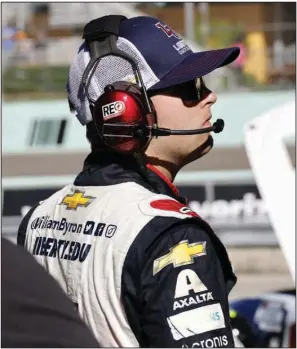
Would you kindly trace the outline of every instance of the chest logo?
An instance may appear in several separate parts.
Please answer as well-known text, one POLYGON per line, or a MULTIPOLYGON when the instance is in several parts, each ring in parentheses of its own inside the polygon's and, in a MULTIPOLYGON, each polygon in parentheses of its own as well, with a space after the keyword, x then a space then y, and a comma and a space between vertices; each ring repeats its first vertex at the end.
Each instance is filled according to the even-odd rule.
POLYGON ((69 194, 65 196, 60 204, 63 205, 65 205, 67 210, 77 210, 78 207, 86 207, 90 205, 95 198, 95 197, 90 196, 86 196, 84 195, 85 191, 75 190, 76 191, 72 194, 71 195, 69 194))
POLYGON ((187 239, 179 243, 170 249, 169 253, 159 258, 154 261, 153 270, 153 275, 157 274, 161 270, 167 266, 172 264, 174 268, 194 263, 194 258, 201 256, 206 255, 206 241, 189 244, 187 239))

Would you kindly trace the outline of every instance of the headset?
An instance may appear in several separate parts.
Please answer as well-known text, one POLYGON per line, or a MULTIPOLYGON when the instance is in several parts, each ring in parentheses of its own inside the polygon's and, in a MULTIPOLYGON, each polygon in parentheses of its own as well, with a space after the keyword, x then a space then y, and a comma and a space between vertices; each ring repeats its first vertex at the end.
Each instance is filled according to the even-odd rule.
POLYGON ((133 57, 118 49, 116 44, 119 32, 121 22, 127 19, 127 17, 118 15, 109 15, 90 21, 84 28, 83 36, 89 49, 91 59, 86 68, 82 78, 82 86, 88 99, 93 120, 96 129, 103 142, 114 150, 123 153, 141 154, 146 148, 153 137, 176 135, 191 135, 212 132, 218 133, 222 131, 224 127, 224 121, 220 118, 210 127, 201 129, 185 130, 173 130, 165 128, 159 128, 157 124, 157 116, 153 104, 148 96, 137 62, 133 57), (100 61, 104 56, 112 55, 120 57, 130 62, 136 76, 136 80, 140 85, 127 82, 116 82, 105 87, 104 92, 97 100, 93 100, 89 95, 88 90, 91 80, 100 61))

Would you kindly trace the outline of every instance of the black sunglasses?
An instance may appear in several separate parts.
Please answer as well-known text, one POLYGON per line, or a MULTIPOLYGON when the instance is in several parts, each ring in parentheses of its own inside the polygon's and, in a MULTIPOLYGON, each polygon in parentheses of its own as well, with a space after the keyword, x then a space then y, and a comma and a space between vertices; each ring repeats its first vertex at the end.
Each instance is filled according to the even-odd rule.
POLYGON ((153 91, 147 91, 150 97, 157 95, 165 95, 179 98, 186 102, 191 102, 198 103, 204 98, 206 93, 208 90, 202 77, 195 78, 196 79, 167 88, 153 91))

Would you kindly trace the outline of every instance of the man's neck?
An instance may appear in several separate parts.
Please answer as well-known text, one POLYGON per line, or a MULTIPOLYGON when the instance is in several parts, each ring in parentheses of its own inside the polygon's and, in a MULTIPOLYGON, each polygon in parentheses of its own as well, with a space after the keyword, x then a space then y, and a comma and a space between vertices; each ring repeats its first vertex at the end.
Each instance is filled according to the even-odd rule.
POLYGON ((171 172, 166 168, 162 166, 158 165, 153 165, 156 169, 162 173, 170 182, 173 182, 174 178, 171 172))
POLYGON ((159 159, 159 158, 148 156, 147 158, 147 162, 151 165, 153 166, 159 171, 171 182, 173 182, 177 173, 178 173, 179 169, 176 165, 168 161, 159 159))

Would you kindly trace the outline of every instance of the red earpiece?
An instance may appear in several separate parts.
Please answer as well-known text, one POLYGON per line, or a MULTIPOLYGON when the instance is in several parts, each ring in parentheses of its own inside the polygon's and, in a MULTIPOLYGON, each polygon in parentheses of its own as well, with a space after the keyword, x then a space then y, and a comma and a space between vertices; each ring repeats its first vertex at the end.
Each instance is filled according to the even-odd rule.
MULTIPOLYGON (((153 126, 155 118, 155 111, 153 115, 149 114, 142 99, 143 99, 141 91, 138 85, 125 82, 117 82, 113 84, 106 86, 104 94, 100 96, 93 106, 92 111, 93 120, 99 134, 106 145, 117 151, 134 153, 143 151, 148 145, 153 136, 149 126, 153 126)), ((153 110, 153 106, 150 101, 153 110)))

